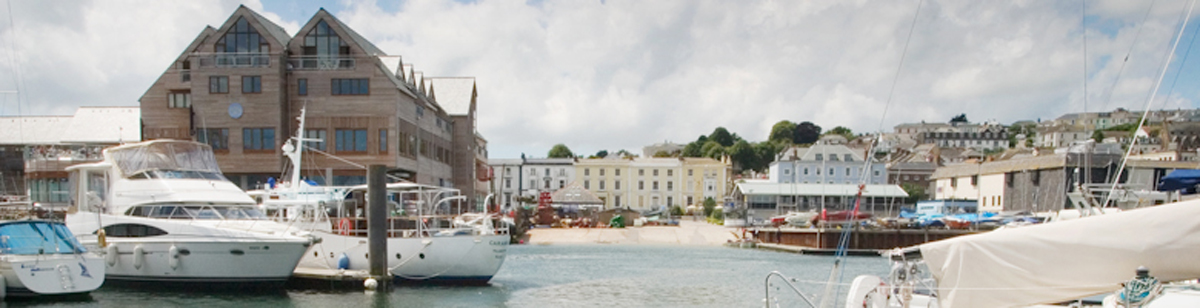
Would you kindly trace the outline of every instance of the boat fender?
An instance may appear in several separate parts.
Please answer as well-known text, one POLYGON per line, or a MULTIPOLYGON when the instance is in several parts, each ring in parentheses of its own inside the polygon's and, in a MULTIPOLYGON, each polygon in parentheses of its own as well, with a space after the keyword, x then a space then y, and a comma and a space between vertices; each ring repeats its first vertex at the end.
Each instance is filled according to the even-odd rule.
POLYGON ((349 269, 350 264, 350 260, 347 254, 343 253, 339 256, 337 266, 338 264, 338 269, 343 269, 341 270, 349 269))
POLYGON ((339 234, 344 235, 348 235, 351 227, 351 222, 349 218, 342 218, 339 222, 338 226, 339 232, 339 234))
POLYGON ((7 292, 6 280, 1 274, 0 276, 0 299, 6 298, 7 292))
POLYGON ((104 229, 99 229, 98 231, 97 229, 97 234, 99 246, 102 248, 107 248, 106 233, 104 229))
POLYGON ((145 251, 142 245, 138 245, 134 247, 133 256, 133 264, 135 269, 141 269, 145 261, 145 251))
POLYGON ((105 248, 105 260, 109 267, 116 265, 119 258, 119 254, 118 249, 116 245, 111 245, 105 248))
POLYGON ((169 266, 173 269, 177 269, 180 261, 180 256, 178 248, 173 244, 169 249, 169 266))

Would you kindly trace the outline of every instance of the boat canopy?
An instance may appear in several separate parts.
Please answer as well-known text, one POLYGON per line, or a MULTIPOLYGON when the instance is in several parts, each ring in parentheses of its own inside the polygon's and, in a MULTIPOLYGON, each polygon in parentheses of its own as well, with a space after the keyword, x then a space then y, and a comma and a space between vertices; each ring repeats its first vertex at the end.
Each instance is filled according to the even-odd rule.
POLYGON ((65 253, 81 253, 85 251, 67 227, 61 223, 33 220, 16 221, 0 224, 0 253, 7 254, 28 255, 65 253))
POLYGON ((220 169, 211 150, 208 145, 191 141, 161 140, 116 147, 107 149, 106 153, 125 176, 132 175, 151 170, 172 170, 210 172, 220 174, 220 169))
POLYGON ((1187 190, 1191 192, 1195 192, 1196 185, 1200 183, 1200 170, 1192 169, 1177 169, 1164 176, 1158 184, 1158 191, 1166 191, 1187 190))
POLYGON ((1152 275, 1163 281, 1174 281, 1200 278, 1200 266, 1196 266, 1196 257, 1200 254, 1200 214, 1200 199, 1066 221, 1008 229, 947 239, 918 246, 921 255, 938 284, 940 307, 1011 307, 1050 303, 1064 302, 1116 290, 1135 275, 1135 268, 1146 265, 1152 275))

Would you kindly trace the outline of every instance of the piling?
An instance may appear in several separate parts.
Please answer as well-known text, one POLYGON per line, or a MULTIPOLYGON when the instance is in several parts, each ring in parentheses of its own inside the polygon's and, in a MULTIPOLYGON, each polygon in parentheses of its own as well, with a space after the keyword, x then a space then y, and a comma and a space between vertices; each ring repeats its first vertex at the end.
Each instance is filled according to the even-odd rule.
POLYGON ((379 289, 386 290, 391 286, 392 277, 387 268, 387 218, 388 212, 386 198, 386 165, 370 165, 368 177, 367 206, 368 252, 369 274, 376 282, 379 289))

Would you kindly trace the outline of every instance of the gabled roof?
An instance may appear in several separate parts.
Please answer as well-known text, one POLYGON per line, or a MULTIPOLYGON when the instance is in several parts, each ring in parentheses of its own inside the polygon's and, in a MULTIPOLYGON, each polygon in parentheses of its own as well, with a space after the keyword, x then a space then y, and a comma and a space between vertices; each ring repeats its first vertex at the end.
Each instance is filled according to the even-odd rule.
POLYGON ((413 86, 414 75, 413 74, 413 66, 410 64, 403 64, 402 66, 402 70, 403 78, 405 81, 409 86, 413 86))
POLYGON ((470 114, 476 93, 475 80, 473 77, 435 77, 427 79, 432 83, 431 87, 436 93, 430 95, 437 98, 437 103, 443 107, 449 115, 468 115, 470 114))
POLYGON ((386 53, 364 38, 351 28, 328 12, 323 8, 321 8, 308 23, 313 23, 321 17, 327 16, 330 20, 337 24, 351 40, 359 46, 368 55, 373 56, 386 55, 386 53))
POLYGON ((266 31, 267 36, 273 39, 281 46, 286 47, 291 37, 284 29, 267 18, 248 8, 243 5, 240 5, 238 10, 243 10, 243 9, 256 19, 264 26, 262 30, 266 31))

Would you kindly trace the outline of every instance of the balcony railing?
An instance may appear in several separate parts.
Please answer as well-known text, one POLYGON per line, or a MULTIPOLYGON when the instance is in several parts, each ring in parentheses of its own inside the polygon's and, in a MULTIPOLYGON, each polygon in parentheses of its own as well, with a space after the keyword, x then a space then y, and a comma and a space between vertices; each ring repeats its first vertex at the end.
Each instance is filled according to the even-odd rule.
POLYGON ((289 69, 298 70, 350 70, 355 68, 356 64, 356 60, 352 57, 330 56, 296 56, 288 58, 288 63, 289 69))
POLYGON ((270 55, 265 53, 219 53, 217 54, 211 54, 199 57, 199 63, 200 67, 270 67, 270 55))

